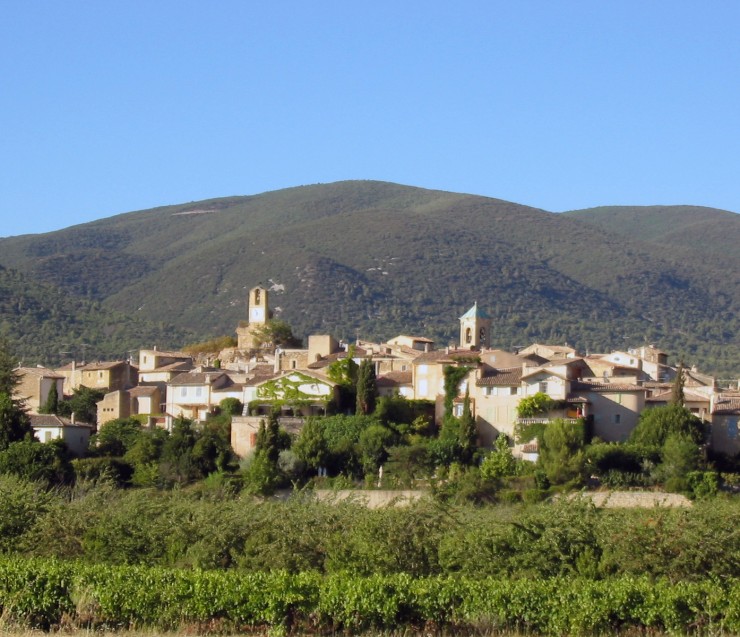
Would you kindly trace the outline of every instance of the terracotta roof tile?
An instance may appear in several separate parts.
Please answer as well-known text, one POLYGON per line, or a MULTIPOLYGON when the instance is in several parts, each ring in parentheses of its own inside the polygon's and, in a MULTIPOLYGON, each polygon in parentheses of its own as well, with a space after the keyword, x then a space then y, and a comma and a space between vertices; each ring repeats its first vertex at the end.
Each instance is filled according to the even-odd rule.
POLYGON ((712 415, 740 415, 740 395, 729 394, 722 394, 716 401, 712 410, 712 415))
POLYGON ((204 373, 184 373, 177 376, 170 381, 169 385, 177 386, 190 385, 201 385, 208 384, 210 378, 210 384, 212 384, 221 377, 226 375, 222 372, 206 372, 204 373))
POLYGON ((414 359, 414 364, 435 363, 442 363, 447 362, 451 363, 462 362, 472 362, 480 359, 480 352, 476 350, 458 349, 452 350, 436 350, 429 352, 424 352, 414 359))
POLYGON ((139 385, 128 390, 129 394, 135 397, 142 396, 146 396, 153 395, 158 389, 158 387, 154 386, 139 385))
POLYGON ((574 391, 611 392, 621 392, 642 391, 646 391, 645 387, 632 384, 614 383, 601 383, 593 382, 580 381, 571 383, 571 389, 574 391))
POLYGON ((409 371, 392 371, 378 377, 376 382, 378 386, 387 386, 410 385, 412 382, 412 373, 409 371))
POLYGON ((475 382, 477 386, 516 386, 520 385, 522 377, 522 367, 499 369, 491 368, 485 371, 483 376, 475 382))

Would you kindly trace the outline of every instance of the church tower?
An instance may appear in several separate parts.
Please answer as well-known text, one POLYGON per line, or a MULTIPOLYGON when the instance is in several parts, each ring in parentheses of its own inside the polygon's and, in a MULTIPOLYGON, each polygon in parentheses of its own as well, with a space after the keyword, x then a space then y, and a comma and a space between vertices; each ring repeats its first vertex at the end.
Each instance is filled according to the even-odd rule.
POLYGON ((241 322, 236 331, 239 349, 254 349, 254 329, 263 327, 268 321, 270 317, 268 302, 268 290, 260 285, 251 289, 249 293, 247 305, 247 315, 248 319, 246 323, 241 322))
POLYGON ((476 302, 467 312, 460 317, 460 347, 467 349, 477 349, 488 348, 490 345, 490 339, 491 319, 486 313, 479 309, 476 302))
POLYGON ((268 290, 261 286, 257 286, 250 291, 248 303, 248 319, 250 326, 260 326, 265 325, 269 317, 268 300, 268 290))

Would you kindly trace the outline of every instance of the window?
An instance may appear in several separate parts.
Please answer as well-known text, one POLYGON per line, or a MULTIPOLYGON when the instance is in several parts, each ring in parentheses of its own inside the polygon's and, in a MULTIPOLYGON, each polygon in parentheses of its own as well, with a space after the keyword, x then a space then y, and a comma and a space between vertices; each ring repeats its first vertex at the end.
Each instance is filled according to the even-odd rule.
POLYGON ((479 340, 481 343, 485 341, 486 335, 486 331, 484 327, 481 327, 479 331, 479 340))
POLYGON ((254 294, 254 298, 255 304, 259 304, 261 300, 261 291, 260 289, 256 289, 254 294))
POLYGON ((185 397, 187 394, 187 388, 183 386, 182 388, 181 386, 180 395, 181 397, 185 397))
POLYGON ((196 397, 201 397, 203 388, 201 387, 196 387, 195 392, 196 397))
POLYGON ((457 417, 461 417, 463 413, 463 409, 464 405, 462 404, 455 404, 454 407, 454 415, 457 417))
POLYGON ((487 396, 491 396, 493 393, 493 388, 491 387, 485 387, 484 392, 485 395, 487 396))
POLYGON ((472 332, 471 328, 467 327, 465 331, 465 343, 468 344, 472 343, 472 332))
POLYGON ((291 369, 296 369, 297 365, 297 361, 294 359, 292 360, 291 361, 291 369))
POLYGON ((541 381, 538 387, 538 391, 544 393, 548 393, 548 382, 546 381, 541 381))
POLYGON ((615 414, 614 417, 614 424, 620 424, 621 420, 621 415, 619 414, 615 414))
POLYGON ((520 393, 520 388, 518 387, 510 387, 510 395, 516 395, 520 393))

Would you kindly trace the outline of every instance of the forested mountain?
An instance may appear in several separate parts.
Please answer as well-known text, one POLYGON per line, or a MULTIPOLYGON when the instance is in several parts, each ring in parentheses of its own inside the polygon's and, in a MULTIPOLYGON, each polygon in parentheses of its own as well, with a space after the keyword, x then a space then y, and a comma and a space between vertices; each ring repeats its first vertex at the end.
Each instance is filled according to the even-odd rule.
MULTIPOLYGON (((299 335, 331 333, 338 337, 388 338, 404 331, 435 337, 441 345, 456 340, 457 318, 475 301, 493 317, 493 343, 505 348, 535 340, 569 343, 590 352, 655 342, 678 358, 726 376, 740 374, 739 287, 736 263, 740 216, 717 210, 666 206, 653 222, 638 209, 613 208, 557 214, 496 199, 369 181, 353 181, 293 188, 253 196, 223 198, 124 214, 51 233, 0 239, 0 263, 23 272, 32 281, 60 287, 73 296, 140 320, 169 322, 199 338, 231 333, 244 317, 247 289, 260 282, 272 288, 271 304, 299 335), (691 236, 708 238, 692 242, 691 236)), ((142 337, 139 346, 154 345, 142 337)))
POLYGON ((160 343, 164 346, 174 346, 189 338, 187 332, 164 322, 154 323, 138 317, 105 308, 97 301, 72 296, 53 286, 32 281, 17 271, 0 267, 0 336, 9 340, 19 361, 26 365, 45 364, 58 364, 73 358, 77 360, 98 358, 123 359, 132 351, 147 343, 160 343))

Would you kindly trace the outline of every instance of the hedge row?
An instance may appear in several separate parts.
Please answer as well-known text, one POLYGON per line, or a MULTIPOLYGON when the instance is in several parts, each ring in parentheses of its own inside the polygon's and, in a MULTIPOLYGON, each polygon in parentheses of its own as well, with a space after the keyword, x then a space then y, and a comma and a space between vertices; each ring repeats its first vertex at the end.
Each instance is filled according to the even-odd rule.
POLYGON ((589 634, 636 627, 679 632, 740 632, 740 580, 673 583, 663 579, 653 582, 646 578, 622 577, 597 581, 572 578, 533 580, 470 579, 449 576, 416 578, 405 574, 363 577, 344 575, 249 573, 95 565, 32 559, 0 558, 0 617, 31 627, 48 628, 63 624, 84 627, 173 629, 186 625, 217 626, 219 630, 243 630, 253 627, 323 630, 395 629, 431 623, 436 626, 523 630, 545 634, 589 634))

